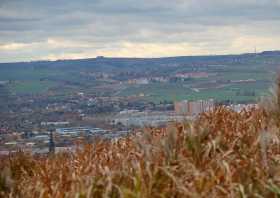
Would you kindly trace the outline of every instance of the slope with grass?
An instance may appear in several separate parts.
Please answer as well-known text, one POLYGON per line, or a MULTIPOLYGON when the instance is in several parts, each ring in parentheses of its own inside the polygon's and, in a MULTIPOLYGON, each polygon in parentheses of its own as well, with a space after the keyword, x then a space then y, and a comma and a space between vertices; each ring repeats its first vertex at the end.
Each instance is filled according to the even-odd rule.
MULTIPOLYGON (((238 103, 242 102, 246 103, 251 102, 255 102, 256 96, 236 96, 236 92, 232 90, 223 89, 223 87, 229 85, 231 81, 246 80, 250 79, 255 81, 250 88, 258 95, 258 93, 265 93, 271 84, 279 67, 280 52, 266 52, 255 54, 225 55, 209 56, 192 56, 161 58, 98 58, 75 60, 41 61, 18 63, 0 63, 0 81, 8 81, 10 86, 8 87, 12 93, 20 95, 29 94, 45 94, 56 89, 55 95, 65 95, 64 89, 71 87, 72 92, 83 92, 96 95, 100 93, 99 84, 105 86, 104 93, 113 97, 116 92, 120 96, 132 96, 144 92, 146 96, 142 98, 156 103, 166 101, 173 101, 187 99, 205 99, 213 98, 220 102, 230 99, 238 103), (161 85, 150 83, 149 85, 137 87, 133 86, 127 86, 127 89, 119 89, 114 85, 110 86, 112 82, 125 83, 127 80, 142 77, 148 78, 155 77, 173 78, 178 73, 188 73, 191 72, 204 72, 210 75, 206 78, 185 79, 182 87, 182 82, 174 82, 169 84, 161 83, 161 85), (100 81, 95 79, 94 75, 100 73, 108 74, 110 77, 109 81, 100 81), (212 83, 217 84, 216 89, 211 90, 211 94, 207 90, 212 83), (191 92, 188 88, 202 88, 199 93, 191 92), (213 96, 212 92, 217 92, 218 94, 213 96)), ((240 83, 239 90, 244 91, 243 87, 247 83, 240 83)))

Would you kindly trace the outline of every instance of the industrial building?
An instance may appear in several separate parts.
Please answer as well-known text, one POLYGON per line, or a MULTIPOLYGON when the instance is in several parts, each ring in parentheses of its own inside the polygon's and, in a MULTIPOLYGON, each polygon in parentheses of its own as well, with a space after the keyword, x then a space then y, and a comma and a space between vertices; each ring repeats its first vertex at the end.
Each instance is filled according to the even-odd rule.
POLYGON ((98 134, 107 132, 106 131, 106 130, 98 128, 84 127, 72 127, 68 128, 58 128, 56 129, 56 133, 60 135, 77 135, 81 133, 94 134, 98 134))

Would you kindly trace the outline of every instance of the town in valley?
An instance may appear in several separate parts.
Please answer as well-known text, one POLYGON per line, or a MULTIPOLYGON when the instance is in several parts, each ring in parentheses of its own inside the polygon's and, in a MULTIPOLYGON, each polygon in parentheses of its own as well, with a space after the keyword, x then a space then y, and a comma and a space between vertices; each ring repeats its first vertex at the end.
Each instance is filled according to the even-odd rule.
POLYGON ((52 149, 58 152, 72 149, 81 141, 91 142, 97 139, 110 139, 121 138, 135 132, 140 128, 154 126, 160 127, 172 122, 193 119, 199 114, 210 110, 220 105, 226 106, 234 111, 241 111, 247 108, 257 108, 258 100, 267 94, 275 79, 280 58, 280 51, 269 51, 268 52, 244 54, 238 55, 174 57, 166 58, 115 58, 99 57, 91 59, 5 63, 0 63, 0 108, 1 112, 0 119, 0 155, 4 155, 21 150, 29 151, 35 154, 47 153, 52 149))

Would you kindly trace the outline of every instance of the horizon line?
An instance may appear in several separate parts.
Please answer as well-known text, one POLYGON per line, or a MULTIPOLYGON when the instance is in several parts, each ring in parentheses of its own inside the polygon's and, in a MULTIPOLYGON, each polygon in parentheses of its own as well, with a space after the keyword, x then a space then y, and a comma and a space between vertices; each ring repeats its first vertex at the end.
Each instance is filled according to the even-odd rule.
POLYGON ((42 62, 49 62, 68 61, 89 60, 90 59, 159 59, 170 58, 189 57, 200 57, 223 56, 231 56, 246 55, 261 54, 265 52, 279 52, 280 54, 280 50, 263 50, 265 51, 255 52, 247 52, 241 53, 215 54, 188 55, 169 56, 150 57, 117 57, 105 56, 99 55, 94 57, 80 58, 76 58, 58 59, 53 60, 49 59, 42 59, 25 61, 7 62, 0 62, 0 64, 4 64, 23 63, 42 62))

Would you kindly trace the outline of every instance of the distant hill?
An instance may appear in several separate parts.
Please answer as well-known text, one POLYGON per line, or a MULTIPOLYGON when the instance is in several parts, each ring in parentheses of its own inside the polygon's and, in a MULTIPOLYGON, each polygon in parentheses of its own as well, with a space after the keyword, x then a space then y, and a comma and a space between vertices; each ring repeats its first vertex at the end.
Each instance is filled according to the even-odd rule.
POLYGON ((263 51, 265 52, 261 52, 260 55, 269 56, 280 56, 280 51, 263 51))
POLYGON ((11 63, 0 63, 0 69, 6 68, 17 67, 36 67, 59 68, 89 68, 101 71, 128 70, 139 70, 154 67, 179 66, 183 64, 185 65, 204 64, 213 64, 248 63, 257 61, 261 63, 268 58, 273 61, 274 59, 275 63, 280 60, 280 51, 266 51, 255 54, 256 53, 251 53, 236 55, 220 55, 198 56, 182 56, 174 57, 152 58, 109 58, 101 56, 102 57, 84 59, 68 60, 46 61, 19 62, 11 63))
POLYGON ((48 61, 21 62, 13 63, 0 63, 0 81, 5 81, 10 82, 6 86, 11 93, 16 94, 40 94, 55 90, 57 94, 81 91, 91 94, 112 96, 117 93, 123 97, 134 95, 145 92, 145 99, 153 101, 176 100, 187 99, 204 99, 210 97, 220 101, 229 100, 233 100, 239 102, 255 101, 256 96, 247 96, 248 90, 258 96, 264 93, 272 84, 274 80, 276 71, 280 68, 280 51, 267 51, 259 53, 251 53, 236 55, 187 56, 155 58, 121 58, 101 57, 85 59, 48 61), (134 86, 130 84, 126 85, 127 80, 145 78, 149 79, 159 77, 169 82, 167 83, 149 83, 149 85, 134 86), (207 73, 208 78, 180 80, 176 79, 176 73, 187 73, 202 72, 207 73), (200 88, 200 93, 193 92, 193 88, 200 88), (102 78, 103 74, 108 78, 102 78), (246 83, 249 79, 251 83, 246 83))

